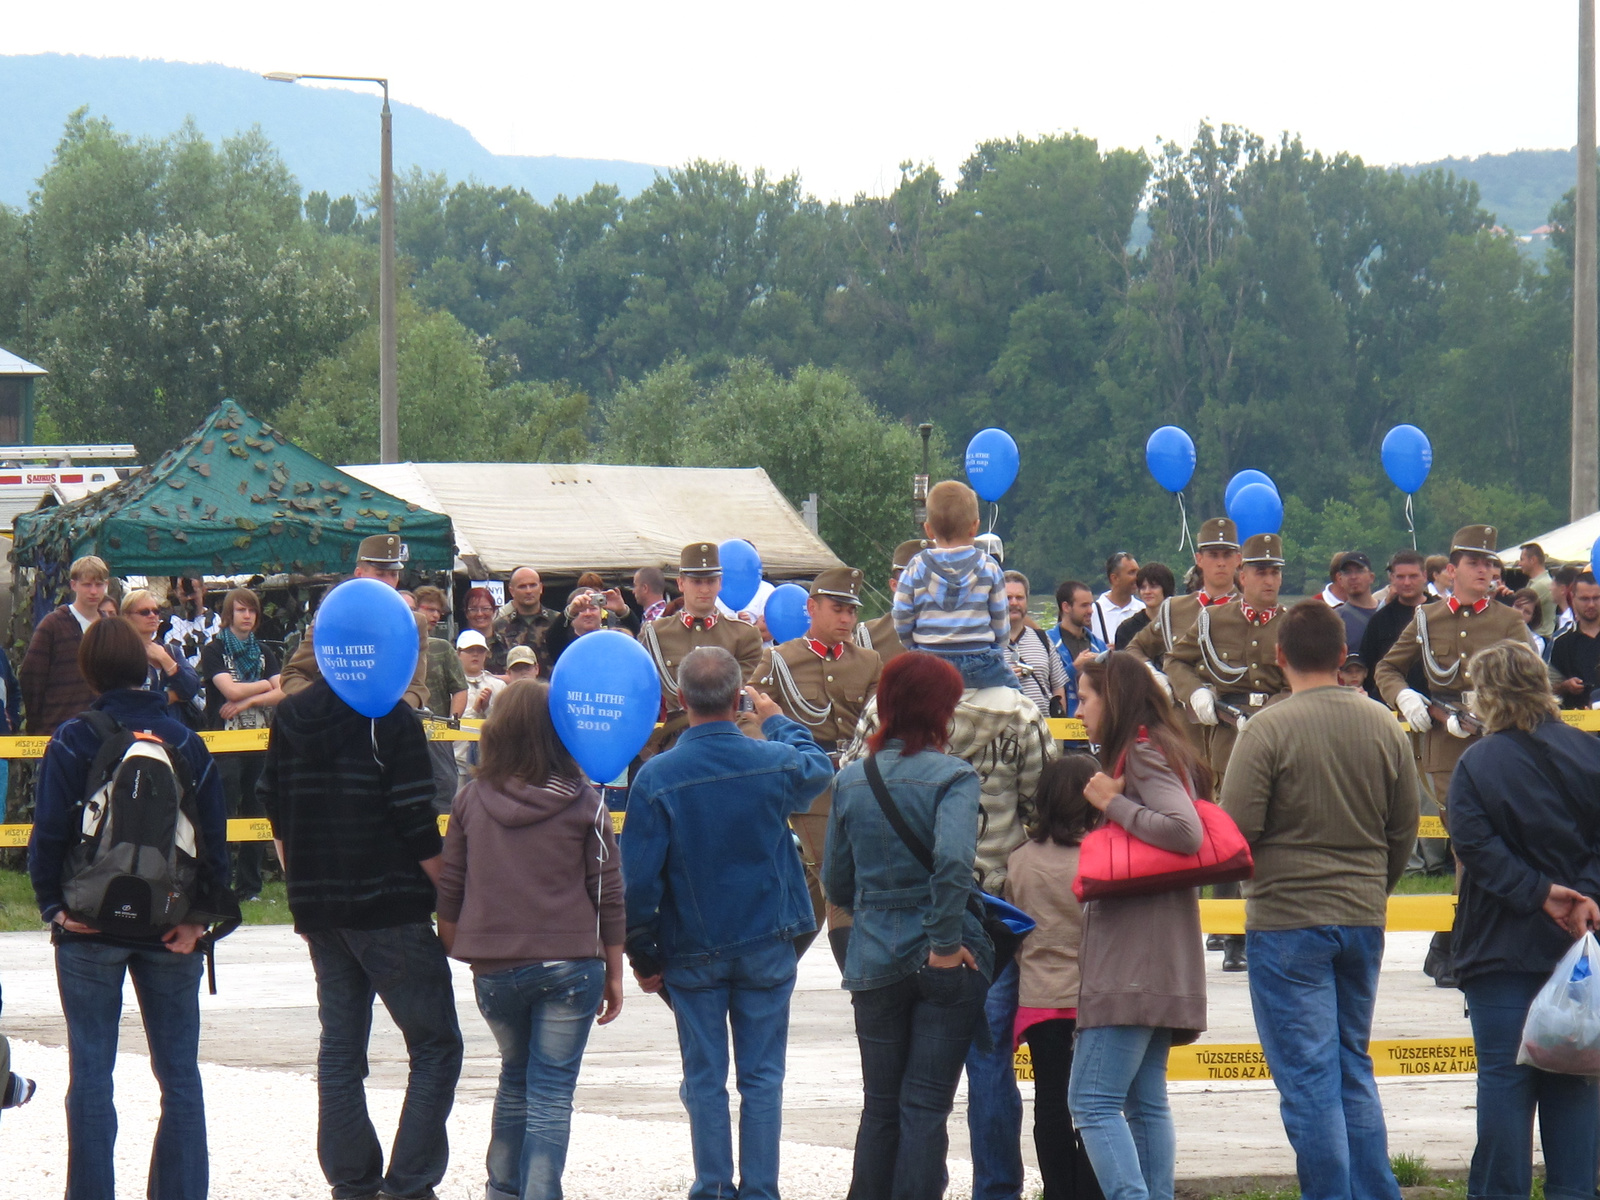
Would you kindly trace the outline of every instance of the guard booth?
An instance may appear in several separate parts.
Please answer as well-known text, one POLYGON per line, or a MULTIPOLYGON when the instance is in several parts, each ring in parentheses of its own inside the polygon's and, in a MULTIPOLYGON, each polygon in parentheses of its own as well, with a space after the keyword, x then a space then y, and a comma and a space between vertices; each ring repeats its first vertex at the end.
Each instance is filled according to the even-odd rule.
POLYGON ((30 444, 33 440, 34 424, 34 381, 48 372, 44 369, 0 347, 0 446, 17 446, 30 444))

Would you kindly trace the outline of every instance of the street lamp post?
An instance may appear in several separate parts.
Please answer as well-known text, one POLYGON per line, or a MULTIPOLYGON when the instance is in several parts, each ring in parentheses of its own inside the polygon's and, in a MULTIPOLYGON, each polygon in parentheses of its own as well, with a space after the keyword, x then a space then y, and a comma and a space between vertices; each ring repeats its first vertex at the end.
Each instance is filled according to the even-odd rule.
POLYGON ((399 462, 396 297, 396 252, 392 150, 392 119, 387 78, 295 73, 276 71, 263 75, 268 81, 290 83, 310 79, 376 83, 382 87, 380 179, 380 399, 379 458, 382 463, 399 462))

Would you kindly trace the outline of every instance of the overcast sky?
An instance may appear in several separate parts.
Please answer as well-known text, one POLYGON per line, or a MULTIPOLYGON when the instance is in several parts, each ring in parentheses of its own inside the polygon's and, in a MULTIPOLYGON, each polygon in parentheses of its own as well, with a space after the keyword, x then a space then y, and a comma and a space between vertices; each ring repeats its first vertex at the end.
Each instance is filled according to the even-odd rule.
POLYGON ((565 2, 275 0, 271 3, 77 0, 6 7, 5 54, 53 52, 221 63, 246 69, 389 75, 394 97, 456 120, 493 152, 619 158, 672 166, 698 156, 802 175, 807 189, 828 198, 892 187, 901 160, 932 161, 949 174, 982 138, 1078 130, 1105 145, 1153 146, 1163 138, 1187 139, 1202 118, 1243 124, 1271 138, 1288 129, 1322 150, 1350 149, 1372 163, 1411 162, 1524 148, 1567 147, 1575 142, 1576 4, 1536 0, 1524 9, 1499 4, 1356 0, 1331 5, 1257 0, 1112 2, 812 0, 788 4, 716 0, 565 2))

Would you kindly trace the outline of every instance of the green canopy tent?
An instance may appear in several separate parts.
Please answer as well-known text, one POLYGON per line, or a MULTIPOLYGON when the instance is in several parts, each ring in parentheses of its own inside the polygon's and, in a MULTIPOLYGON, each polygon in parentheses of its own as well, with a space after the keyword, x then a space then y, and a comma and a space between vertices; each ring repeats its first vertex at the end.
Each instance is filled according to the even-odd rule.
POLYGON ((17 516, 12 554, 14 566, 53 577, 76 557, 92 554, 106 560, 113 574, 150 576, 287 574, 304 577, 350 573, 360 541, 375 533, 399 532, 409 549, 409 565, 423 571, 450 571, 455 561, 451 519, 392 496, 318 460, 233 401, 225 400, 190 437, 162 456, 156 464, 111 487, 74 502, 17 516))

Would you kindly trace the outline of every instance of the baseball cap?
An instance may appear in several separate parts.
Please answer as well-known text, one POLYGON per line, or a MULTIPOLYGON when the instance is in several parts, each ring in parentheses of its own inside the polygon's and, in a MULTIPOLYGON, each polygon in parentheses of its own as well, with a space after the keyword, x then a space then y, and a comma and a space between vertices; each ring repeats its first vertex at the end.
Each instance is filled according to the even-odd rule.
POLYGON ((514 666, 525 664, 537 665, 537 657, 533 649, 525 645, 519 645, 511 648, 507 656, 506 663, 507 670, 514 666))
POLYGON ((476 630, 467 629, 460 633, 456 641, 456 646, 458 650, 469 648, 480 648, 487 649, 487 642, 482 633, 476 630))
POLYGON ((1370 559, 1365 553, 1358 551, 1347 551, 1336 554, 1330 562, 1329 573, 1330 579, 1351 566, 1359 566, 1367 570, 1372 570, 1370 559))

